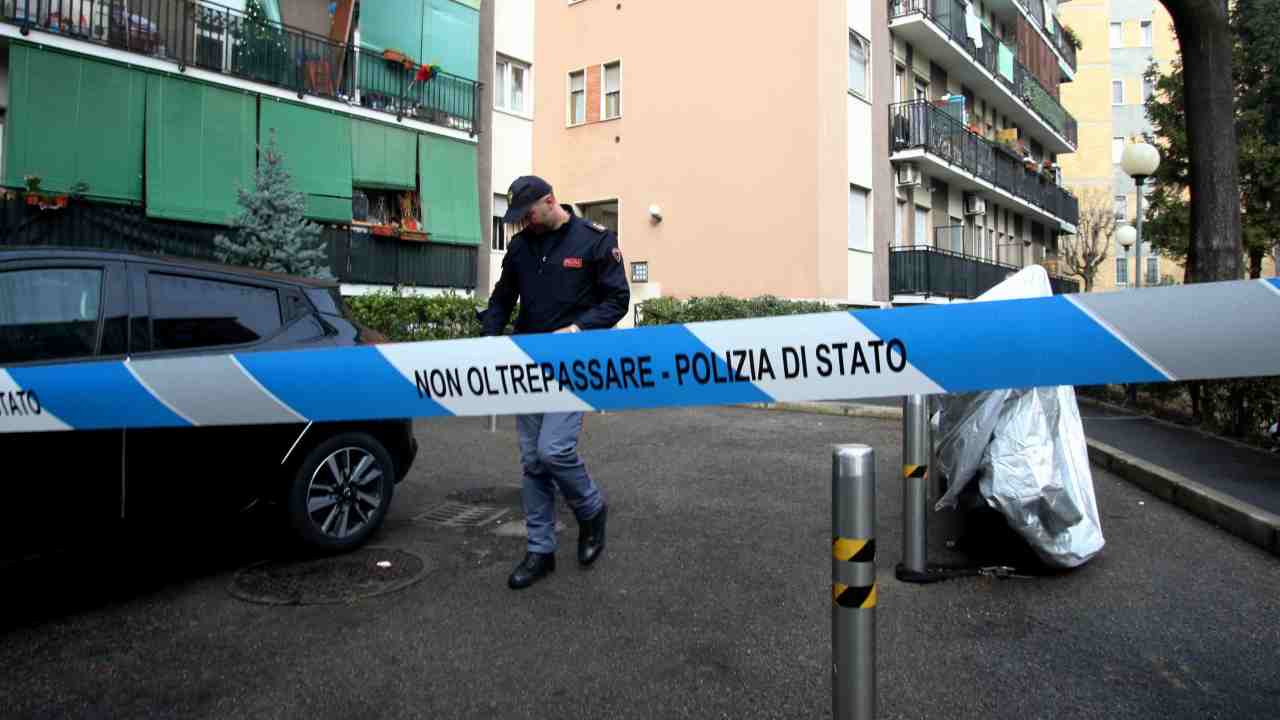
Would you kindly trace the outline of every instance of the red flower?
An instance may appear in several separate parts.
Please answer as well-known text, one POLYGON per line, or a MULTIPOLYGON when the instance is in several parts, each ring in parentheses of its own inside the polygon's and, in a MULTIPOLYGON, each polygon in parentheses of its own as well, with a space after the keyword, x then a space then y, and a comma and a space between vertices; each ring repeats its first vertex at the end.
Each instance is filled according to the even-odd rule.
POLYGON ((415 76, 415 82, 423 82, 428 81, 434 78, 436 71, 434 66, 428 64, 424 64, 419 67, 415 76))

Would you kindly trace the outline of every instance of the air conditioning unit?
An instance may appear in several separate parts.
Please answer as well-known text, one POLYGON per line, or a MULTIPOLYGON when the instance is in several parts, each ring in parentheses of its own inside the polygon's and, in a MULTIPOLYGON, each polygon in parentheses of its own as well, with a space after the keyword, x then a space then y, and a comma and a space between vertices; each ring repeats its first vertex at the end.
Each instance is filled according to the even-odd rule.
POLYGON ((985 215, 986 212, 984 199, 979 196, 975 193, 967 193, 964 198, 964 215, 985 215))
POLYGON ((900 187, 915 187, 921 185, 921 175, 917 165, 914 163, 902 163, 897 166, 897 185, 900 187))

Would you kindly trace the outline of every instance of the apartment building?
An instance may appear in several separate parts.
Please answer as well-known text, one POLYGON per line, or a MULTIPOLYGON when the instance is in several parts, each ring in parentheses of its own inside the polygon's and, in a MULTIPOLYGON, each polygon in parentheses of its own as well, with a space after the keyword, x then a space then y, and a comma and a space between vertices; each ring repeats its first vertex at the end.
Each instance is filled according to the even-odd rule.
POLYGON ((480 268, 482 273, 477 286, 479 295, 487 295, 500 276, 501 264, 512 231, 501 220, 507 209, 506 192, 515 178, 533 173, 534 72, 535 0, 494 0, 489 4, 494 15, 493 29, 493 79, 487 86, 491 88, 492 114, 489 137, 492 155, 490 220, 481 254, 480 268))
POLYGON ((469 290, 475 286, 482 231, 476 149, 484 130, 479 123, 479 0, 228 0, 218 3, 201 0, 5 0, 0 3, 0 105, 3 109, 3 243, 106 246, 200 257, 211 256, 215 234, 225 233, 238 210, 236 188, 252 186, 260 149, 274 133, 296 189, 306 196, 307 217, 322 225, 332 270, 350 294, 388 286, 469 290))
POLYGON ((1053 261, 1058 234, 1074 230, 1076 200, 1059 185, 1058 157, 1076 149, 1076 122, 1060 104, 1060 86, 1074 77, 1076 58, 1052 2, 993 0, 969 6, 955 0, 808 1, 789 5, 786 13, 727 12, 724 4, 651 0, 641 3, 594 0, 551 0, 536 7, 533 170, 553 183, 561 200, 618 231, 634 297, 768 294, 862 306, 970 299, 1024 264, 1053 261))

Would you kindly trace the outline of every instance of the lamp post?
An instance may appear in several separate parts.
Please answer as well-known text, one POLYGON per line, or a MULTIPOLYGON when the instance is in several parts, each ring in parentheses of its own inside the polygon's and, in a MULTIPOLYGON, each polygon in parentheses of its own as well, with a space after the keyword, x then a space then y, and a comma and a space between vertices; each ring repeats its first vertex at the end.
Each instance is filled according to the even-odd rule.
POLYGON ((1131 247, 1135 244, 1138 234, 1133 225, 1125 224, 1116 229, 1115 236, 1116 239, 1127 255, 1131 247))
POLYGON ((1159 165, 1160 157, 1156 148, 1148 143, 1140 141, 1126 145, 1122 152, 1121 165, 1124 172, 1134 178, 1137 191, 1136 210, 1136 226, 1134 242, 1136 263, 1135 287, 1141 287, 1142 268, 1141 257, 1142 204, 1143 196, 1142 187, 1146 179, 1155 172, 1159 165))

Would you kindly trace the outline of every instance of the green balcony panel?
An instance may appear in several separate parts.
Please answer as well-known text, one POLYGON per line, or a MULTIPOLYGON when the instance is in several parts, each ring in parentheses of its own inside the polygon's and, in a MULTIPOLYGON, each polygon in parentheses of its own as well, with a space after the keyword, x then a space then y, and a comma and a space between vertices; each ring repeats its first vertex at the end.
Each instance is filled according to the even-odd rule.
POLYGON ((360 44, 379 53, 388 50, 396 50, 406 54, 419 61, 423 40, 423 18, 426 0, 379 0, 375 2, 361 3, 359 16, 360 44))
POLYGON ((124 66, 46 50, 17 42, 11 44, 9 73, 10 93, 5 136, 5 186, 25 187, 24 176, 39 176, 41 191, 69 194, 77 183, 83 183, 85 196, 114 201, 141 202, 143 197, 143 156, 146 74, 124 66))
POLYGON ((307 214, 311 219, 327 222, 350 222, 352 189, 352 121, 350 117, 329 111, 263 97, 260 104, 259 140, 265 147, 273 130, 287 170, 296 189, 308 195, 307 214))
POLYGON ((251 189, 254 185, 257 97, 245 92, 220 88, 172 76, 150 75, 147 80, 146 181, 147 216, 170 219, 229 225, 240 210, 237 201, 237 188, 251 189))
POLYGON ((421 203, 424 213, 424 222, 430 240, 437 242, 472 245, 478 245, 481 237, 475 144, 431 135, 420 135, 419 140, 419 163, 421 179, 421 203))
POLYGON ((454 0, 428 0, 429 4, 422 16, 423 28, 420 62, 438 63, 445 72, 471 80, 478 80, 479 14, 477 10, 454 0))
POLYGON ((354 186, 384 189, 416 189, 417 137, 413 132, 379 123, 356 119, 352 121, 352 164, 353 182, 354 186))

